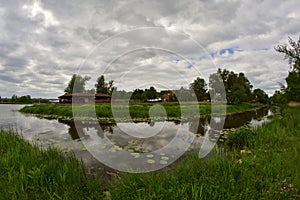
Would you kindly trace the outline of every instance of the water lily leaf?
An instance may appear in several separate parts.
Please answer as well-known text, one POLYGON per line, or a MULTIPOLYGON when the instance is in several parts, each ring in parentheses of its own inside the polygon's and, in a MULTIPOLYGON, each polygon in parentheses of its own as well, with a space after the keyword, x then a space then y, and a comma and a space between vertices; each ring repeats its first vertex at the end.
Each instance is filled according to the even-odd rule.
POLYGON ((165 156, 161 157, 161 161, 162 160, 166 161, 169 160, 169 157, 165 156))
POLYGON ((164 165, 169 163, 165 160, 160 160, 160 164, 163 164, 164 165))
POLYGON ((152 158, 155 156, 153 154, 149 154, 145 157, 152 158))
POLYGON ((140 154, 138 153, 131 153, 131 155, 135 158, 139 158, 140 156, 140 154))
POLYGON ((148 158, 147 163, 152 164, 156 163, 155 162, 155 160, 151 159, 149 159, 148 158))

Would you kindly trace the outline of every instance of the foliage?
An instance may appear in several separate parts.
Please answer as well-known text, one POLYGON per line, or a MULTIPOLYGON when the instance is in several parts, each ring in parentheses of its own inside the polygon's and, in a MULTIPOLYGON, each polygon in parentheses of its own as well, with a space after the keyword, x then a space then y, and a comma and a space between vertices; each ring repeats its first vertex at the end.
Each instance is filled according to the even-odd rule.
POLYGON ((112 95, 112 94, 115 89, 116 92, 117 88, 113 86, 114 81, 112 80, 108 81, 110 82, 105 82, 105 80, 104 75, 100 75, 102 76, 98 77, 97 82, 95 85, 96 91, 96 93, 101 94, 107 94, 112 95))
POLYGON ((87 76, 83 77, 79 75, 73 74, 72 78, 71 79, 68 84, 67 88, 65 88, 64 92, 71 94, 74 93, 82 93, 86 91, 85 88, 86 82, 90 80, 90 77, 87 76))
POLYGON ((199 77, 197 77, 194 81, 194 82, 190 84, 190 89, 194 91, 199 102, 200 101, 201 101, 209 99, 208 96, 209 96, 207 92, 207 85, 204 79, 203 79, 199 77))
POLYGON ((267 103, 268 99, 268 95, 262 90, 258 88, 259 89, 255 89, 253 92, 253 99, 258 102, 263 103, 267 103))
POLYGON ((279 52, 280 53, 284 54, 284 58, 287 59, 290 65, 291 70, 289 73, 288 77, 286 78, 287 86, 286 90, 287 100, 292 101, 300 101, 300 36, 297 42, 293 40, 293 39, 289 37, 289 46, 286 44, 275 47, 275 50, 279 52))
POLYGON ((237 104, 243 102, 247 102, 251 100, 251 96, 252 96, 251 92, 252 86, 250 82, 244 74, 245 73, 241 73, 237 74, 232 71, 229 71, 225 69, 221 71, 220 67, 217 72, 217 73, 210 75, 209 81, 210 89, 211 87, 211 92, 215 97, 217 92, 218 93, 224 98, 224 93, 222 89, 222 88, 224 84, 224 89, 226 93, 226 98, 228 103, 231 104, 237 104))
POLYGON ((300 101, 300 71, 298 72, 294 71, 290 71, 292 72, 289 72, 287 79, 286 77, 287 86, 286 90, 287 98, 289 101, 300 101))
POLYGON ((158 97, 158 93, 154 87, 152 85, 149 89, 145 89, 145 92, 143 94, 145 97, 142 99, 154 99, 158 97))
POLYGON ((287 103, 287 99, 285 93, 283 93, 280 91, 276 90, 272 97, 271 98, 272 102, 276 104, 285 104, 287 103))
POLYGON ((288 59, 288 61, 290 65, 292 71, 296 72, 300 72, 300 36, 297 42, 293 40, 293 39, 289 37, 289 47, 287 44, 281 45, 279 45, 274 49, 278 52, 284 54, 284 59, 288 59))
POLYGON ((144 89, 146 90, 140 89, 135 89, 132 94, 131 97, 131 99, 138 100, 147 101, 145 100, 151 99, 155 99, 159 97, 159 94, 153 86, 152 86, 148 89, 144 89))
POLYGON ((138 100, 142 100, 142 96, 144 92, 144 90, 142 89, 135 89, 132 94, 131 97, 131 99, 138 100))

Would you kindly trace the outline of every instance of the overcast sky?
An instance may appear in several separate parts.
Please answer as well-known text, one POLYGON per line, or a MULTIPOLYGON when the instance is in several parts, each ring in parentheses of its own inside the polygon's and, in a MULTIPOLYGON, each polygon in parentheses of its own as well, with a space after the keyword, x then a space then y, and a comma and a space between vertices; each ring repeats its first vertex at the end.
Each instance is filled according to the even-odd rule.
POLYGON ((197 76, 201 76, 207 80, 210 73, 216 72, 217 68, 224 68, 238 72, 244 72, 255 88, 261 88, 271 95, 279 87, 278 83, 283 83, 289 68, 286 60, 283 60, 283 56, 274 51, 274 46, 287 42, 289 36, 296 40, 300 37, 300 0, 241 0, 192 0, 182 1, 170 0, 158 1, 138 0, 134 1, 92 0, 82 1, 52 0, 38 1, 0 0, 0 97, 11 97, 13 93, 19 96, 29 94, 33 97, 44 97, 55 98, 62 94, 73 73, 92 77, 87 87, 92 88, 98 75, 105 74, 107 80, 113 79, 119 89, 131 90, 137 88, 143 88, 152 85, 162 89, 168 88, 175 89, 188 86, 197 76))

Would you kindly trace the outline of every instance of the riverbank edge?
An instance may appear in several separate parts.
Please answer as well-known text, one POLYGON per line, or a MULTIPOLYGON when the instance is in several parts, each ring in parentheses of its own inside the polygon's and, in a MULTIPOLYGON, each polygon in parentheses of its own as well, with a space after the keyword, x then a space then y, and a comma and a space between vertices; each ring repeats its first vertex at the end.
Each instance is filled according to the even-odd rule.
MULTIPOLYGON (((272 121, 256 129, 241 129, 235 132, 233 139, 241 138, 238 142, 246 142, 237 147, 231 147, 225 148, 222 155, 217 154, 203 162, 196 153, 186 157, 172 168, 163 171, 144 174, 130 174, 126 173, 114 174, 114 180, 104 187, 97 186, 95 189, 82 195, 78 195, 78 191, 74 191, 73 199, 102 199, 103 195, 108 199, 228 199, 300 199, 300 175, 298 167, 300 163, 300 127, 299 123, 300 117, 300 109, 290 108, 284 108, 281 115, 275 115, 272 121)), ((29 168, 18 168, 17 165, 9 160, 0 162, 1 169, 9 169, 10 175, 17 176, 10 182, 5 182, 9 176, 5 171, 1 170, 0 188, 2 197, 9 199, 13 198, 22 197, 22 199, 29 199, 35 197, 38 199, 47 198, 63 198, 65 191, 63 186, 62 191, 50 191, 47 185, 45 189, 47 194, 41 193, 41 184, 29 187, 31 182, 32 170, 38 172, 39 168, 49 164, 52 159, 57 159, 54 155, 51 159, 44 159, 40 165, 33 165, 29 168), (32 196, 32 192, 37 196, 32 196)), ((19 156, 17 158, 24 160, 23 164, 34 163, 27 159, 28 151, 34 148, 38 151, 43 151, 40 149, 33 147, 26 141, 16 142, 16 135, 8 138, 1 135, 1 159, 11 158, 11 155, 4 156, 3 152, 11 147, 11 153, 19 156), (20 144, 27 144, 29 149, 17 151, 13 143, 20 144), (6 146, 2 145, 3 142, 9 143, 6 146)), ((56 170, 51 172, 57 174, 56 170)), ((4 132, 5 136, 10 135, 4 132)), ((40 181, 40 176, 36 178, 40 181)))
MULTIPOLYGON (((199 119, 199 117, 192 116, 190 117, 166 117, 162 118, 156 117, 158 118, 151 119, 148 117, 132 117, 131 119, 125 118, 103 117, 97 117, 97 119, 90 117, 76 117, 77 122, 78 121, 89 121, 98 122, 104 124, 116 124, 116 122, 136 122, 134 123, 143 122, 151 122, 151 120, 160 121, 165 121, 186 122, 192 120, 199 119)), ((27 115, 28 114, 39 118, 52 119, 56 119, 68 121, 73 121, 75 117, 73 117, 62 115, 51 114, 51 115, 39 113, 34 113, 27 110, 25 111, 21 109, 18 111, 20 112, 27 115)), ((223 117, 238 114, 244 113, 245 112, 259 110, 267 107, 267 105, 263 104, 252 104, 249 103, 245 104, 241 104, 235 105, 233 106, 247 105, 255 106, 255 107, 243 109, 238 111, 228 112, 225 113, 220 115, 216 114, 215 115, 219 117, 223 117)), ((213 115, 211 113, 207 113, 201 114, 200 112, 200 118, 205 118, 213 115)), ((199 104, 199 106, 203 106, 203 104, 199 104)), ((226 105, 228 106, 232 106, 233 105, 226 105)))

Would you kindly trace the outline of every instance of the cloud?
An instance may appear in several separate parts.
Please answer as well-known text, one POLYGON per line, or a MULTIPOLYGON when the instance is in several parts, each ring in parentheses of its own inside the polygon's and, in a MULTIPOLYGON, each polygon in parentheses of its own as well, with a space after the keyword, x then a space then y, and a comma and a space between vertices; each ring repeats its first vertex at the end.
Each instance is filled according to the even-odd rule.
POLYGON ((35 97, 57 97, 62 93, 71 76, 79 71, 83 74, 93 76, 88 86, 92 87, 97 77, 106 68, 107 79, 115 78, 119 88, 131 89, 143 83, 152 83, 156 81, 166 84, 171 88, 188 87, 188 83, 200 75, 206 78, 219 67, 245 73, 255 87, 266 90, 271 95, 278 87, 278 82, 284 83, 284 79, 288 72, 288 65, 281 55, 274 51, 274 46, 287 42, 288 35, 297 40, 300 34, 300 16, 298 9, 300 5, 298 0, 282 1, 277 0, 253 1, 224 0, 152 1, 143 0, 121 1, 104 1, 90 0, 82 2, 78 0, 72 1, 34 0, 18 1, 0 1, 0 86, 1 96, 10 96, 16 93, 20 96, 30 94, 35 97), (143 27, 163 27, 164 31, 159 28, 146 28, 139 30, 143 27), (126 75, 126 79, 120 79, 120 75, 126 75))

